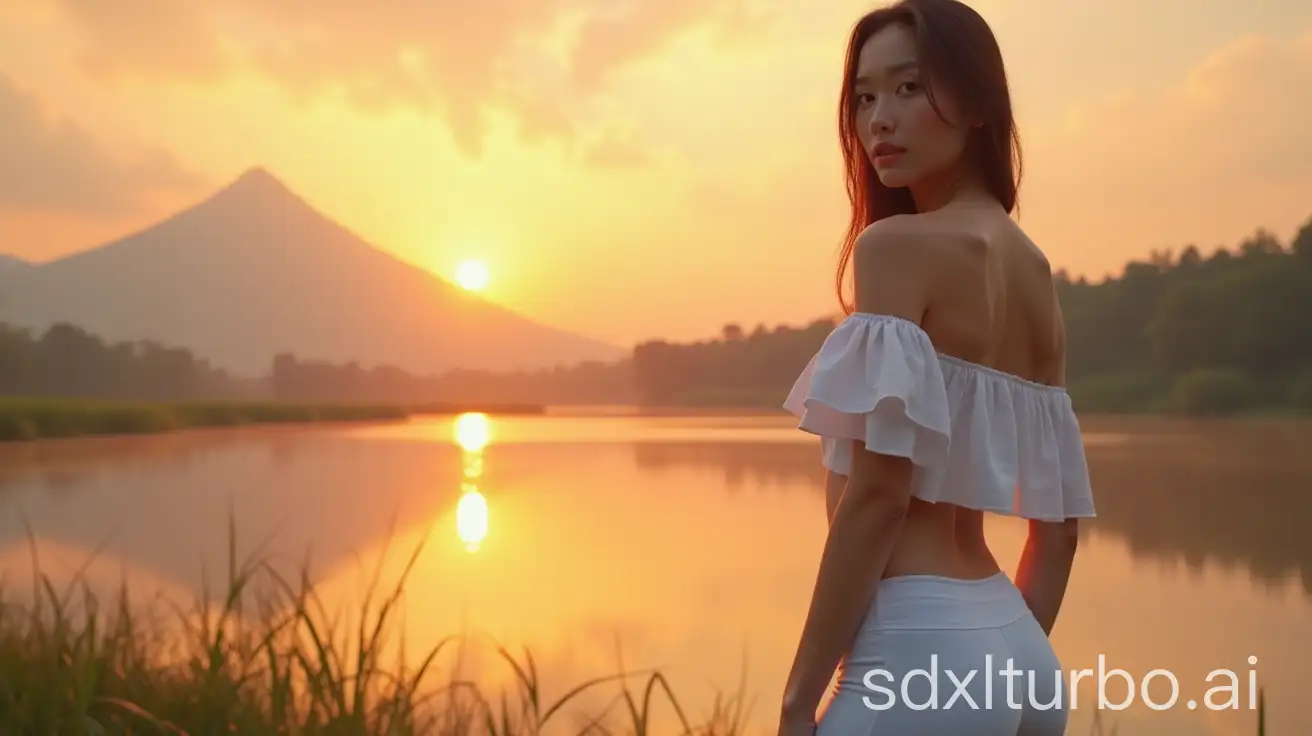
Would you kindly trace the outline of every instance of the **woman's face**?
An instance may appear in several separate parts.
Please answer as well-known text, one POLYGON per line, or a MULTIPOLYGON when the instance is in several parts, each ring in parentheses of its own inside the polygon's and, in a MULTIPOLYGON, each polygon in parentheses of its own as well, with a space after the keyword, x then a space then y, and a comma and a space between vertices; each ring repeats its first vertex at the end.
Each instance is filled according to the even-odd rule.
MULTIPOLYGON (((959 123, 954 127, 941 118, 930 103, 924 84, 924 76, 918 65, 914 34, 903 25, 893 24, 885 27, 871 36, 862 47, 858 59, 852 98, 855 105, 855 126, 864 149, 882 183, 889 188, 910 187, 923 180, 949 171, 956 167, 966 146, 969 128, 959 123)), ((960 119, 955 103, 941 86, 935 88, 935 98, 944 116, 953 121, 960 119)))

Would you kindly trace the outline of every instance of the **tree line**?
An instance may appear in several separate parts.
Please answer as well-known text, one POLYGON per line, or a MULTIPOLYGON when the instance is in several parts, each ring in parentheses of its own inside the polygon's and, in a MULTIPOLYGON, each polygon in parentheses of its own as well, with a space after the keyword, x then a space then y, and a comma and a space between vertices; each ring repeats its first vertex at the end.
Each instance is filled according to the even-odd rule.
POLYGON ((345 363, 300 359, 289 352, 274 357, 269 381, 273 396, 281 400, 314 401, 377 401, 422 404, 534 405, 631 404, 635 400, 628 359, 614 363, 590 362, 531 371, 503 372, 461 369, 434 376, 416 375, 395 366, 364 367, 355 362, 345 363))
POLYGON ((1069 381, 1086 408, 1109 410, 1164 410, 1195 414, 1226 413, 1256 408, 1312 410, 1312 219, 1286 245, 1266 230, 1259 230, 1232 250, 1218 250, 1205 259, 1194 245, 1175 255, 1159 252, 1146 261, 1130 263, 1121 277, 1098 284, 1061 278, 1059 293, 1069 328, 1069 381))
POLYGON ((52 397, 140 401, 261 400, 418 404, 628 404, 634 401, 628 359, 612 364, 590 362, 535 371, 505 372, 456 370, 437 376, 416 375, 390 365, 363 367, 354 362, 340 363, 301 359, 290 353, 275 355, 267 375, 249 378, 231 375, 186 348, 147 341, 108 342, 77 325, 57 322, 39 333, 0 322, 0 396, 52 397))
POLYGON ((260 393, 259 383, 234 377, 214 367, 188 349, 147 340, 108 342, 78 326, 66 323, 55 323, 39 334, 0 322, 0 395, 163 401, 205 398, 249 398, 260 393))
MULTIPOLYGON (((1206 258, 1197 246, 1184 247, 1178 254, 1159 251, 1144 260, 1130 262, 1121 275, 1095 282, 1056 273, 1057 288, 1068 329, 1068 385, 1077 408, 1083 411, 1224 414, 1256 410, 1312 412, 1312 218, 1286 243, 1261 228, 1232 249, 1219 249, 1206 258)), ((834 326, 836 319, 823 319, 802 327, 759 325, 748 334, 738 325, 726 325, 718 338, 683 344, 655 340, 638 345, 633 352, 633 374, 641 401, 653 404, 757 404, 779 406, 797 375, 834 326)))

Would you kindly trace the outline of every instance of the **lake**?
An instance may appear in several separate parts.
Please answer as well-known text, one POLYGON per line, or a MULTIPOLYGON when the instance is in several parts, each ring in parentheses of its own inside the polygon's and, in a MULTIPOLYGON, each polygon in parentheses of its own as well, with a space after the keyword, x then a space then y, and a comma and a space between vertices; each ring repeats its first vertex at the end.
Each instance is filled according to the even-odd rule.
MULTIPOLYGON (((94 585, 111 593, 125 576, 136 592, 187 598, 202 595, 202 569, 216 587, 227 572, 230 515, 236 522, 238 556, 259 553, 292 570, 308 559, 329 605, 357 603, 381 558, 383 583, 396 580, 412 551, 424 542, 404 590, 406 650, 426 651, 448 635, 464 633, 530 649, 549 696, 621 668, 660 667, 691 717, 708 711, 716 694, 746 689, 753 723, 768 733, 806 609, 826 529, 817 440, 794 430, 787 416, 559 414, 545 416, 420 418, 405 423, 192 431, 158 436, 79 439, 0 446, 0 562, 9 596, 31 583, 32 530, 41 567, 59 584, 83 566, 94 585)), ((1065 668, 1094 670, 1082 683, 1069 734, 1089 734, 1097 702, 1097 668, 1126 670, 1138 684, 1154 669, 1169 670, 1180 683, 1176 706, 1150 710, 1136 687, 1134 706, 1101 714, 1121 735, 1255 734, 1256 714, 1249 709, 1250 674, 1267 691, 1270 735, 1312 734, 1303 668, 1312 662, 1312 423, 1196 422, 1095 417, 1083 420, 1100 518, 1089 524, 1053 641, 1065 668), (1216 711, 1201 702, 1215 668, 1236 672, 1238 710, 1216 711)), ((988 521, 989 540, 1010 574, 1024 542, 1025 522, 1000 518, 988 521)), ((469 654, 468 666, 499 683, 509 674, 484 655, 469 654)), ((1112 678, 1104 691, 1114 705, 1128 696, 1124 681, 1112 678)), ((1160 703, 1171 695, 1165 677, 1152 681, 1147 695, 1160 703)), ((659 732, 675 732, 670 708, 657 705, 659 732)), ((590 704, 607 705, 614 689, 601 691, 590 704)))

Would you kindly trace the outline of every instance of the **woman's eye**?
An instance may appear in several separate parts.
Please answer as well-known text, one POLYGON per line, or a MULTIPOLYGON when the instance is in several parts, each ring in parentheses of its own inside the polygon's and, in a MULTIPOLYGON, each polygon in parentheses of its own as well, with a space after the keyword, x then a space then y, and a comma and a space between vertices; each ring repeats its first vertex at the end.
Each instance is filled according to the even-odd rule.
POLYGON ((914 94, 920 90, 920 85, 916 82, 903 82, 898 89, 899 94, 914 94))
POLYGON ((870 104, 873 100, 873 95, 866 93, 857 93, 856 98, 856 102, 860 105, 865 105, 870 104))

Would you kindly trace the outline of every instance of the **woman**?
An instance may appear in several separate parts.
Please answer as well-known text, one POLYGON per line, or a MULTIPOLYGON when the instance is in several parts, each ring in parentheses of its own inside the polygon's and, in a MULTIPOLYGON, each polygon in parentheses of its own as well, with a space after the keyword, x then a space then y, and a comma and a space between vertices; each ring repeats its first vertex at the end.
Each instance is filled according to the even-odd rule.
POLYGON ((851 33, 840 101, 840 132, 853 215, 837 276, 844 316, 798 380, 784 405, 800 417, 799 428, 821 436, 830 524, 810 609, 784 693, 780 735, 859 736, 934 734, 1056 736, 1066 731, 1067 687, 1048 639, 1063 597, 1077 545, 1078 519, 1095 515, 1080 431, 1065 388, 1065 331, 1048 261, 1011 218, 1017 198, 1019 151, 1006 75, 995 39, 982 17, 956 0, 906 0, 863 16, 851 33), (985 510, 1029 519, 1029 536, 1013 585, 984 542, 982 516, 985 510), (822 716, 816 712, 837 667, 837 688, 822 716), (849 260, 855 304, 841 298, 849 260))

